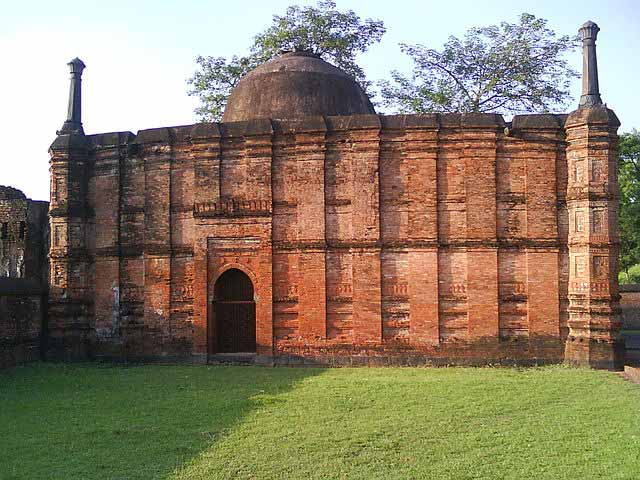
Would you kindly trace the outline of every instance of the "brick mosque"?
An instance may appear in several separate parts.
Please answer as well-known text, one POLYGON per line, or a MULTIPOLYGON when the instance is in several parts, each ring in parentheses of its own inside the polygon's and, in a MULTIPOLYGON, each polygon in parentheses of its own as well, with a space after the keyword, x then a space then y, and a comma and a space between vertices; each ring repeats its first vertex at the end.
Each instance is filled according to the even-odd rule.
POLYGON ((244 77, 231 93, 222 122, 86 136, 81 123, 81 75, 85 66, 79 59, 72 60, 68 118, 50 148, 51 202, 46 356, 53 359, 95 358, 180 359, 197 362, 241 357, 257 363, 355 365, 402 364, 574 363, 609 369, 621 367, 625 348, 619 337, 617 136, 618 118, 600 99, 595 48, 598 26, 589 21, 580 30, 583 42, 583 92, 578 109, 569 114, 516 115, 509 123, 497 114, 378 115, 363 90, 344 72, 308 52, 289 52, 267 62, 244 77))

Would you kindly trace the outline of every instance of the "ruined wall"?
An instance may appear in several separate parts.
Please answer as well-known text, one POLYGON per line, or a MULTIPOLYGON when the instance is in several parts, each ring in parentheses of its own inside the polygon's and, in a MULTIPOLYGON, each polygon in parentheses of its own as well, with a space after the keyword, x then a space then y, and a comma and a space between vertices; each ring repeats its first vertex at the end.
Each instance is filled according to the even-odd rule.
POLYGON ((41 358, 41 345, 43 341, 42 333, 46 327, 45 320, 46 311, 45 307, 46 290, 37 281, 17 278, 0 278, 0 369, 39 359, 41 358))
POLYGON ((41 333, 45 319, 44 315, 43 300, 46 296, 46 283, 48 279, 48 224, 47 215, 48 203, 30 200, 20 190, 0 185, 0 368, 6 367, 40 358, 41 333))
MULTIPOLYGON (((321 362, 376 362, 391 358, 407 363, 424 362, 562 361, 570 328, 570 302, 584 304, 584 295, 570 289, 571 270, 583 272, 570 261, 571 247, 590 248, 590 239, 574 240, 586 229, 617 232, 611 213, 601 218, 588 203, 580 207, 594 219, 578 228, 570 217, 572 182, 585 182, 569 175, 564 115, 517 116, 507 131, 500 115, 435 115, 312 117, 298 121, 257 121, 200 125, 98 135, 84 138, 60 137, 52 147, 52 176, 58 199, 52 195, 52 260, 54 330, 60 333, 59 349, 78 340, 98 355, 185 356, 202 359, 215 351, 215 333, 210 326, 213 283, 227 268, 239 268, 251 278, 255 287, 258 354, 286 361, 302 357, 321 362), (78 183, 73 203, 62 193, 71 181, 78 183)), ((598 294, 604 318, 612 319, 618 313, 612 260, 611 269, 597 273, 612 286, 598 294)), ((610 161, 597 165, 608 192, 617 186, 610 161)), ((615 343, 616 323, 601 324, 599 342, 604 346, 615 343)), ((606 251, 607 261, 615 257, 614 235, 597 240, 606 251)), ((607 159, 614 151, 615 127, 607 126, 607 159)), ((599 199, 606 208, 615 209, 615 195, 599 199)), ((589 345, 592 332, 582 324, 589 345)))
POLYGON ((48 221, 47 216, 48 202, 30 200, 20 191, 10 187, 0 186, 0 277, 37 279, 46 282, 48 275, 47 267, 48 241, 48 221))

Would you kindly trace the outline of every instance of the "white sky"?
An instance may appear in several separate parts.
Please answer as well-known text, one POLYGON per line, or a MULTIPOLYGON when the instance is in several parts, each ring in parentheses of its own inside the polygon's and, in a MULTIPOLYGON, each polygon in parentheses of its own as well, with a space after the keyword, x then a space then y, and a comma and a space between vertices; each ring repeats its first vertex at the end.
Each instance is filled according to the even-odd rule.
MULTIPOLYGON (((78 55, 87 65, 83 78, 83 122, 86 133, 124 131, 194 123, 197 99, 187 96, 187 79, 194 73, 196 55, 228 56, 246 52, 253 36, 268 25, 274 13, 283 13, 289 4, 315 4, 315 1, 275 0, 214 1, 210 0, 154 1, 62 1, 13 2, 0 8, 0 52, 2 56, 2 71, 0 75, 0 128, 2 143, 0 162, 0 185, 13 185, 35 199, 49 199, 48 148, 65 119, 68 90, 68 61, 78 55)), ((409 71, 411 64, 399 51, 398 42, 417 43, 439 48, 449 35, 461 36, 470 27, 497 23, 503 20, 514 22, 523 10, 549 20, 549 25, 559 34, 574 34, 583 22, 590 19, 599 24, 598 54, 601 93, 604 101, 616 111, 623 124, 621 132, 640 127, 640 96, 637 88, 640 69, 637 52, 640 44, 640 3, 633 0, 564 0, 540 0, 535 2, 410 0, 380 1, 338 0, 338 8, 353 8, 361 17, 381 19, 388 28, 382 42, 360 58, 370 80, 383 79, 391 69, 409 71)), ((577 50, 571 60, 577 70, 581 68, 581 54, 577 50)), ((576 80, 573 90, 576 104, 581 88, 576 80)))

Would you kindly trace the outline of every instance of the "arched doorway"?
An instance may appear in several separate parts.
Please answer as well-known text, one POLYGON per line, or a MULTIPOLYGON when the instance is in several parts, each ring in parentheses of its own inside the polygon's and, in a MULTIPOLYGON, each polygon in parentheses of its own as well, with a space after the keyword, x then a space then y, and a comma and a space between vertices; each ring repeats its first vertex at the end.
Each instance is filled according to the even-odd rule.
POLYGON ((210 339, 209 353, 247 353, 256 351, 256 310, 254 298, 254 289, 250 278, 243 271, 236 269, 231 269, 224 272, 215 283, 212 320, 215 334, 210 339))

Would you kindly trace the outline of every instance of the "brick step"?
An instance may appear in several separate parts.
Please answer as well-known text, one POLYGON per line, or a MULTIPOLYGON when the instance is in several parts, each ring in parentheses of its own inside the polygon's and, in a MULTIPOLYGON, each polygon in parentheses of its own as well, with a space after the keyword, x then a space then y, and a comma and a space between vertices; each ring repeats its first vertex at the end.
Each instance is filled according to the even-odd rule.
POLYGON ((243 365, 251 365, 255 364, 256 357, 256 353, 217 353, 219 354, 208 355, 208 364, 220 364, 243 365))

